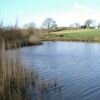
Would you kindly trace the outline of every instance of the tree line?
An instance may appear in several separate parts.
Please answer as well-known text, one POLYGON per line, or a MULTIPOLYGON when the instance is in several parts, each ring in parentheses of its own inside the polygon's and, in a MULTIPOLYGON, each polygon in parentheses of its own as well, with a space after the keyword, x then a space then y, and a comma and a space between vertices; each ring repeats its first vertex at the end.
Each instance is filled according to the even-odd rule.
MULTIPOLYGON (((82 29, 91 28, 96 28, 94 27, 99 28, 100 28, 100 23, 97 25, 96 26, 94 25, 95 21, 96 20, 88 19, 84 22, 84 25, 81 25, 78 23, 71 24, 69 27, 58 27, 57 23, 56 22, 56 21, 51 18, 46 18, 42 24, 42 28, 46 30, 47 30, 48 34, 49 33, 52 31, 59 31, 69 29, 76 29, 74 28, 78 29, 82 29)), ((35 28, 36 26, 37 25, 33 23, 29 23, 29 24, 24 25, 25 27, 30 28, 35 28)))

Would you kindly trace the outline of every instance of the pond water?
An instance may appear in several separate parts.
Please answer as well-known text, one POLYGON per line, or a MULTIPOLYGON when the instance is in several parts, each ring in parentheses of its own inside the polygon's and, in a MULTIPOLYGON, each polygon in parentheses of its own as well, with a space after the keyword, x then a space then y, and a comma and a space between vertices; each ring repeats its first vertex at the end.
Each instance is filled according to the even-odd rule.
MULTIPOLYGON (((16 50, 20 51, 21 57, 22 58, 24 63, 28 66, 29 69, 31 69, 34 67, 38 73, 39 77, 40 77, 51 82, 52 81, 57 80, 59 85, 60 85, 61 89, 59 95, 61 96, 56 96, 59 94, 52 92, 51 93, 53 96, 52 100, 94 100, 100 100, 100 44, 96 43, 91 43, 73 42, 62 42, 58 41, 60 42, 44 42, 43 45, 34 46, 21 48, 16 50)), ((49 97, 48 100, 51 100, 49 97)))

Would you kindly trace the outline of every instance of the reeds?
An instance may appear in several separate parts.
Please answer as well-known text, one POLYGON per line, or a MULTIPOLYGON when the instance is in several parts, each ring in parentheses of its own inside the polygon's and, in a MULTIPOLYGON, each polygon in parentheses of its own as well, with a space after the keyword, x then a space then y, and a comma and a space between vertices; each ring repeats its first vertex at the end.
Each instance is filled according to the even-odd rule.
MULTIPOLYGON (((22 35, 20 29, 16 29, 12 27, 7 27, 5 28, 1 28, 0 31, 0 43, 3 41, 1 40, 5 41, 5 46, 6 48, 10 48, 19 47, 21 45, 26 43, 27 41, 26 42, 26 37, 22 35), (15 47, 15 45, 16 45, 16 46, 15 47)), ((1 47, 1 43, 0 45, 1 47)))
MULTIPOLYGON (((20 58, 20 53, 18 52, 14 52, 14 50, 10 50, 10 51, 5 49, 5 43, 6 42, 2 41, 2 48, 0 50, 0 100, 31 100, 32 94, 30 97, 29 93, 34 91, 34 93, 37 88, 39 90, 37 86, 36 88, 36 83, 38 83, 38 78, 37 78, 34 70, 31 71, 26 68, 25 65, 21 62, 22 60, 20 58), (35 88, 31 90, 33 91, 29 91, 30 85, 33 88, 35 88)), ((38 97, 37 93, 34 97, 38 97)))
POLYGON ((44 96, 45 96, 47 93, 49 98, 50 91, 58 90, 57 89, 57 87, 60 91, 60 87, 58 87, 58 83, 56 82, 50 84, 48 81, 42 80, 38 78, 38 74, 36 73, 34 69, 32 71, 28 70, 25 66, 21 61, 20 57, 20 53, 16 52, 13 51, 15 50, 6 51, 4 48, 6 47, 3 45, 1 50, 0 51, 0 100, 31 100, 33 98, 34 98, 33 100, 46 100, 44 96))
POLYGON ((13 51, 9 53, 8 54, 6 50, 5 49, 5 45, 3 41, 2 43, 2 47, 0 51, 0 100, 24 100, 25 96, 25 92, 26 88, 25 89, 26 83, 25 81, 27 77, 28 72, 27 74, 26 71, 23 64, 22 64, 20 59, 17 53, 16 56, 13 52, 13 51))
POLYGON ((36 44, 41 44, 42 43, 41 40, 42 35, 41 34, 40 30, 36 29, 33 29, 31 34, 28 29, 22 29, 18 28, 11 26, 13 27, 7 26, 9 27, 0 27, 0 46, 1 48, 1 43, 3 39, 5 42, 5 48, 15 48, 16 46, 16 48, 20 47, 33 45, 36 44))
POLYGON ((32 100, 30 99, 34 98, 34 100, 44 100, 43 95, 44 97, 44 93, 50 93, 51 90, 50 89, 51 87, 49 83, 43 80, 38 79, 38 76, 34 69, 31 71, 24 66, 26 65, 22 63, 22 59, 20 57, 20 52, 16 52, 12 49, 10 48, 15 48, 19 47, 19 49, 22 45, 22 44, 27 42, 27 37, 23 35, 20 34, 21 31, 17 29, 9 28, 7 30, 2 28, 0 28, 0 100, 32 100), (24 37, 24 42, 23 40, 24 37), (8 50, 9 49, 11 50, 8 50))
POLYGON ((22 60, 20 58, 20 54, 18 53, 16 53, 12 50, 11 49, 9 53, 7 49, 15 48, 25 46, 23 45, 27 45, 28 41, 28 35, 23 35, 22 30, 17 28, 11 27, 1 27, 0 25, 0 100, 30 100, 28 94, 27 96, 27 91, 30 85, 30 84, 35 85, 35 83, 34 83, 36 79, 32 78, 33 77, 35 77, 35 75, 34 71, 34 69, 32 72, 28 71, 25 67, 25 65, 21 62, 22 60), (31 74, 32 73, 34 73, 34 74, 32 74, 33 76, 31 78, 31 74))

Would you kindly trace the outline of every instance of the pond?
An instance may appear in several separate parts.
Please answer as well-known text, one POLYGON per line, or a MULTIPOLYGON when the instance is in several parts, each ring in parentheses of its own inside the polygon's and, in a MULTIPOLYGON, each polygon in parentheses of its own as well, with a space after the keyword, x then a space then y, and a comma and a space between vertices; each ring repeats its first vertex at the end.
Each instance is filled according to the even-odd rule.
MULTIPOLYGON (((51 82, 52 81, 57 80, 61 88, 61 92, 59 97, 57 96, 58 94, 53 92, 51 93, 53 96, 52 100, 75 100, 99 100, 100 98, 100 44, 96 43, 91 43, 73 42, 59 42, 61 41, 55 42, 51 42, 51 41, 49 42, 44 42, 43 45, 33 46, 21 48, 16 50, 20 51, 21 57, 23 60, 23 62, 27 65, 30 70, 31 68, 32 70, 33 66, 38 73, 39 77, 40 77, 51 82)), ((48 100, 50 99, 51 100, 49 97, 48 100)))

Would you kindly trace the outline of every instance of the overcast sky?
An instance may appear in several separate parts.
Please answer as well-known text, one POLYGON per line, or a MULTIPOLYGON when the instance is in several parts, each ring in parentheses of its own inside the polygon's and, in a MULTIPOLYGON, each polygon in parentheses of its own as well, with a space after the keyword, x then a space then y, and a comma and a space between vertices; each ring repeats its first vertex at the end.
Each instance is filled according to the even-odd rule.
POLYGON ((7 25, 11 24, 13 25, 18 18, 19 22, 19 26, 22 26, 27 23, 34 22, 38 25, 36 26, 41 26, 42 22, 48 17, 50 17, 54 19, 60 27, 61 26, 67 26, 73 23, 79 22, 77 23, 83 24, 86 19, 90 18, 94 20, 98 23, 100 22, 100 0, 0 0, 0 19, 2 19, 4 20, 4 24, 8 24, 7 25))

